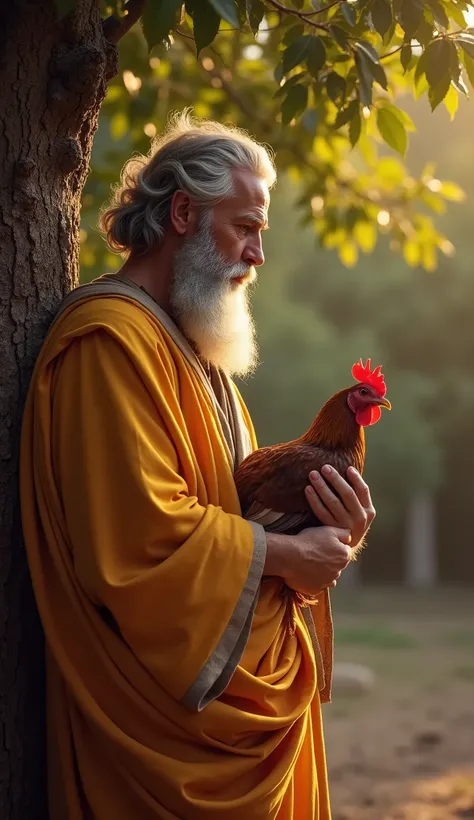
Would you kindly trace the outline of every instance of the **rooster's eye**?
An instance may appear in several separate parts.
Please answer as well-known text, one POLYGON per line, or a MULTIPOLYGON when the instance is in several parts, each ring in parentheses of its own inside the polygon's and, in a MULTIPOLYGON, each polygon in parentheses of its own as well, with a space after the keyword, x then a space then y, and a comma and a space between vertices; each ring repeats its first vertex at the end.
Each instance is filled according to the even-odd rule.
POLYGON ((359 390, 361 396, 365 396, 369 395, 369 391, 365 388, 361 388, 360 391, 359 390))

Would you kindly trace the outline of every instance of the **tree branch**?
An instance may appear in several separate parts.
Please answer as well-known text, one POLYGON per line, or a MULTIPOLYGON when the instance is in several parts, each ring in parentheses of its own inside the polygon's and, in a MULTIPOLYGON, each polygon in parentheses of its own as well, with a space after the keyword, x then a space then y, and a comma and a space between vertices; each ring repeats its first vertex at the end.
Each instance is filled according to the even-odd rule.
POLYGON ((291 9, 276 0, 267 0, 268 4, 270 5, 282 14, 286 14, 294 16, 298 18, 308 25, 316 29, 327 31, 330 29, 328 24, 320 23, 315 22, 309 18, 308 14, 312 15, 313 13, 302 12, 295 9, 291 9))
POLYGON ((142 15, 146 0, 128 0, 124 7, 124 17, 118 18, 112 15, 102 21, 102 28, 104 36, 107 41, 115 45, 119 42, 138 20, 142 15))
POLYGON ((308 18, 317 15, 322 14, 328 11, 334 7, 340 4, 341 0, 332 0, 334 1, 325 6, 312 12, 301 12, 301 15, 308 18))

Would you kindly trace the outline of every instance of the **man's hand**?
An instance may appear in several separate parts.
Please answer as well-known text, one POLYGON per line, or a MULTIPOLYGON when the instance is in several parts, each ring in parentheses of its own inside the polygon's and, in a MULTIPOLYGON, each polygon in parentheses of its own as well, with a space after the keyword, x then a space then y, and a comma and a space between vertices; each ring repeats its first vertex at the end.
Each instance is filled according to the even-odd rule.
POLYGON ((327 465, 322 468, 322 475, 316 472, 311 472, 309 478, 312 484, 307 487, 307 499, 312 511, 325 526, 350 529, 352 537, 352 547, 356 548, 361 542, 369 528, 376 514, 371 500, 369 488, 359 473, 351 466, 347 472, 348 482, 332 467, 327 465), (331 484, 338 495, 336 496, 327 482, 331 484))
POLYGON ((275 575, 281 577, 289 587, 305 595, 317 595, 324 588, 335 585, 342 571, 351 560, 351 537, 348 530, 331 527, 318 527, 304 530, 297 535, 292 536, 272 534, 267 534, 267 557, 263 575, 275 575))

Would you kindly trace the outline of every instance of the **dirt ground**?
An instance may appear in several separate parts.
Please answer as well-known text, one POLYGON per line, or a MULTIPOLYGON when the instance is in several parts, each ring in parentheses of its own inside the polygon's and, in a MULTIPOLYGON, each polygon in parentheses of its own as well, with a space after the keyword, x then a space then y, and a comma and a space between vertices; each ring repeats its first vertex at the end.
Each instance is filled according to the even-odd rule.
POLYGON ((332 705, 323 707, 334 820, 451 820, 474 817, 474 590, 444 591, 434 594, 381 590, 339 588, 333 597, 336 632, 336 661, 363 664, 375 672, 375 683, 370 691, 356 695, 335 692, 332 705))

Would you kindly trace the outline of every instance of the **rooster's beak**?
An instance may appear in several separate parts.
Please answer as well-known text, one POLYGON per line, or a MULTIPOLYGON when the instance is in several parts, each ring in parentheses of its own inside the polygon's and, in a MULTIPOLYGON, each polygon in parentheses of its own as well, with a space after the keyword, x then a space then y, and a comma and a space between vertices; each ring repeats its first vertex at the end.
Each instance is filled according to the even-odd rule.
POLYGON ((389 400, 385 398, 382 398, 377 401, 377 405, 385 407, 387 410, 391 410, 391 404, 389 400))

